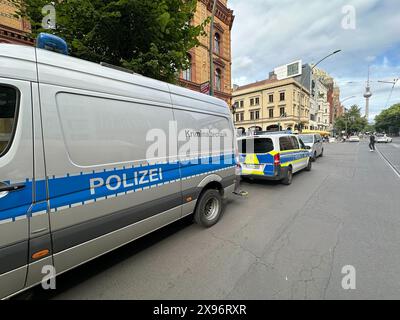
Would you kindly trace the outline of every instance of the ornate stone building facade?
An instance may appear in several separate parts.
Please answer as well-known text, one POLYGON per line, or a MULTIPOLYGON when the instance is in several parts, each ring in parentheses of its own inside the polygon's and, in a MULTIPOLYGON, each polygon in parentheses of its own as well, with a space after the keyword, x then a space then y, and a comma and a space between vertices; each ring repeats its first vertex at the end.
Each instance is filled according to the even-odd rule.
MULTIPOLYGON (((231 31, 234 20, 233 11, 227 7, 227 0, 217 0, 217 9, 214 24, 213 47, 213 56, 215 69, 215 73, 212 77, 214 82, 215 96, 224 100, 230 105, 232 92, 231 87, 231 31)), ((196 91, 201 91, 201 84, 209 82, 210 78, 209 47, 209 43, 210 23, 206 28, 207 36, 200 37, 200 46, 192 49, 188 53, 191 63, 191 67, 181 73, 180 82, 183 86, 196 91)), ((196 12, 192 23, 197 26, 210 17, 212 12, 213 0, 198 0, 196 12)))
POLYGON ((0 0, 0 43, 12 43, 16 44, 33 45, 35 41, 29 37, 30 30, 31 30, 28 20, 16 18, 14 15, 16 11, 16 7, 11 1, 7 0, 0 0))
POLYGON ((303 129, 310 129, 310 92, 297 81, 293 78, 278 80, 274 76, 269 79, 234 88, 233 95, 233 103, 235 107, 235 115, 234 117, 235 127, 243 132, 251 130, 266 131, 291 130, 297 130, 300 122, 303 129))

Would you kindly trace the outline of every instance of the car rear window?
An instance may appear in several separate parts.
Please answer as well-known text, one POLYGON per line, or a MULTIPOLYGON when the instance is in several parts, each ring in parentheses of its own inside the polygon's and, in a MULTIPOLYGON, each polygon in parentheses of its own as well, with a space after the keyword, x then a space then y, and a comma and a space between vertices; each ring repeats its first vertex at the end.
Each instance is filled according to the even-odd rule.
POLYGON ((251 154, 255 153, 257 154, 266 153, 270 152, 274 150, 273 142, 272 139, 268 138, 255 138, 253 139, 246 139, 240 140, 238 144, 239 152, 243 154, 251 154))
POLYGON ((0 157, 4 155, 7 152, 11 145, 16 125, 17 112, 18 98, 18 92, 15 88, 8 86, 4 85, 0 85, 0 157))
POLYGON ((299 138, 305 143, 314 143, 314 140, 313 135, 299 135, 299 138))

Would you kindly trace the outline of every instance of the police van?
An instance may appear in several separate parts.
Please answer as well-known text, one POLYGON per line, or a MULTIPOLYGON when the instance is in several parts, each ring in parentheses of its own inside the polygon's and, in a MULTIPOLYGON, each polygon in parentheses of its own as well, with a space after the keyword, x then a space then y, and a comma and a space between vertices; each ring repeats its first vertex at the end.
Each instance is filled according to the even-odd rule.
POLYGON ((192 214, 196 222, 205 227, 213 226, 221 217, 223 199, 234 191, 236 176, 236 144, 232 119, 229 108, 225 102, 209 96, 145 77, 42 49, 24 46, 0 44, 0 298, 6 298, 39 284, 44 276, 43 267, 53 266, 58 275, 175 221, 192 214))
POLYGON ((241 174, 243 178, 258 179, 275 180, 280 181, 284 184, 288 185, 292 184, 293 174, 302 170, 311 171, 312 165, 309 149, 300 138, 290 132, 278 132, 274 133, 268 132, 257 132, 252 135, 238 138, 239 158, 239 162, 241 169, 241 174))

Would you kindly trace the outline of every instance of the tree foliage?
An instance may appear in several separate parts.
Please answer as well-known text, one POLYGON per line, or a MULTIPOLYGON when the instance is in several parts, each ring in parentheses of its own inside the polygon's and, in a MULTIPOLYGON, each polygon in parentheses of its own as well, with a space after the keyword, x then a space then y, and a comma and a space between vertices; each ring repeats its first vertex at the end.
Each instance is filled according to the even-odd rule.
POLYGON ((345 131, 347 127, 347 134, 352 133, 362 132, 368 124, 368 122, 366 118, 361 116, 361 109, 357 105, 353 105, 349 110, 345 112, 345 114, 340 117, 337 118, 335 122, 336 129, 340 131, 345 131))
POLYGON ((400 132, 400 104, 396 104, 390 107, 390 108, 383 111, 375 118, 375 126, 378 131, 380 131, 388 133, 396 133, 396 134, 400 132))
MULTIPOLYGON (((199 45, 198 37, 204 33, 204 28, 208 21, 204 21, 203 25, 195 26, 190 24, 196 10, 197 0, 64 0, 52 2, 56 10, 56 29, 50 32, 65 39, 70 46, 70 55, 95 62, 104 62, 130 69, 135 72, 154 78, 169 82, 175 82, 179 71, 188 68, 188 59, 187 52, 192 48, 199 45)), ((32 31, 34 36, 43 31, 49 32, 42 29, 42 22, 44 15, 41 9, 50 2, 46 0, 24 0, 22 6, 20 0, 13 0, 19 8, 18 15, 28 18, 32 24, 32 31)))

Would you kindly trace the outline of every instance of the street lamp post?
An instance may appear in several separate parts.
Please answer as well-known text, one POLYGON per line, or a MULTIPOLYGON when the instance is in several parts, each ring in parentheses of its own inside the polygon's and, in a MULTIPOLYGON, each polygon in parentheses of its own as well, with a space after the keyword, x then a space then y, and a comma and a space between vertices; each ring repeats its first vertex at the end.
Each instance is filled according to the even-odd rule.
POLYGON ((282 119, 283 119, 287 117, 286 113, 282 113, 284 114, 280 115, 280 121, 278 123, 278 131, 281 131, 281 123, 282 119))
MULTIPOLYGON (((332 118, 332 122, 333 122, 332 124, 334 129, 334 133, 336 133, 335 127, 336 121, 335 122, 336 118, 335 116, 337 112, 337 108, 334 109, 334 114, 332 118)), ((354 96, 351 96, 347 97, 340 102, 341 105, 343 105, 343 103, 354 98, 356 98, 355 94, 354 96)))
POLYGON ((214 69, 213 52, 213 48, 214 28, 214 20, 216 12, 216 8, 217 0, 214 0, 212 10, 211 20, 209 40, 209 45, 210 73, 210 95, 213 96, 214 94, 214 69))
MULTIPOLYGON (((300 134, 301 131, 301 109, 303 93, 303 88, 305 76, 304 78, 302 73, 301 87, 300 89, 301 91, 300 98, 299 113, 298 111, 299 115, 298 130, 300 134)), ((337 50, 326 56, 320 60, 311 68, 310 77, 310 81, 312 81, 313 70, 321 63, 325 60, 334 55, 342 51, 343 50, 337 50)))

